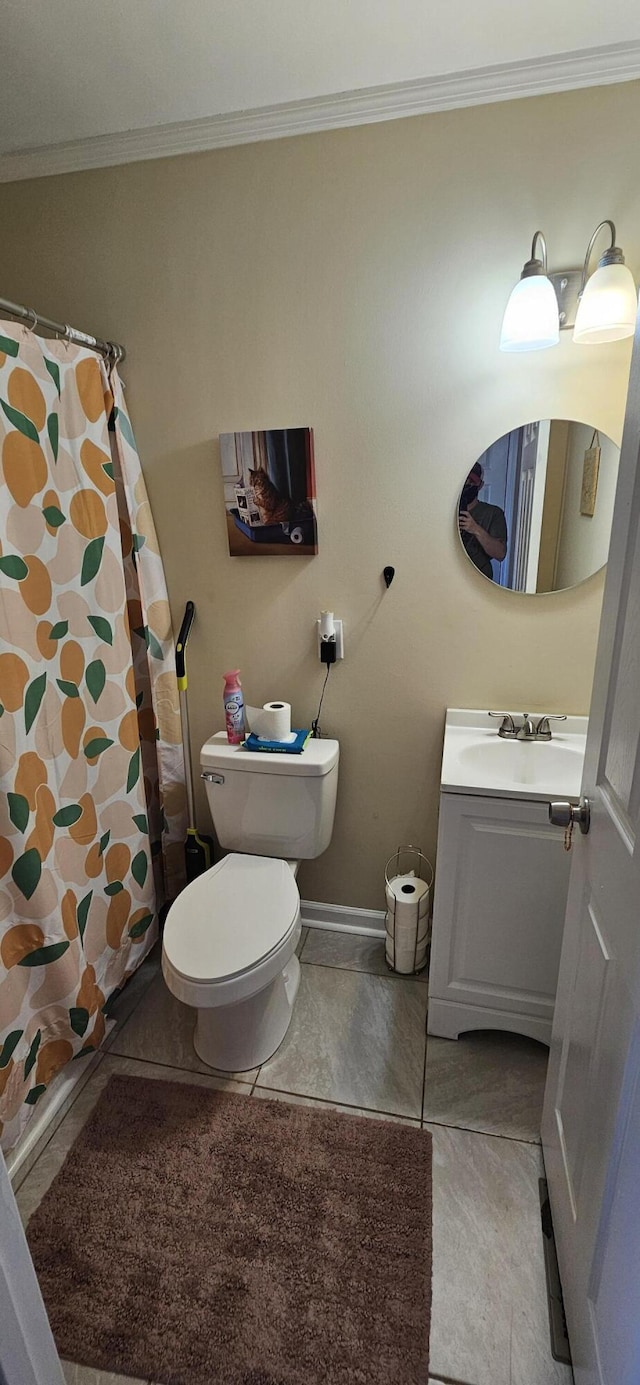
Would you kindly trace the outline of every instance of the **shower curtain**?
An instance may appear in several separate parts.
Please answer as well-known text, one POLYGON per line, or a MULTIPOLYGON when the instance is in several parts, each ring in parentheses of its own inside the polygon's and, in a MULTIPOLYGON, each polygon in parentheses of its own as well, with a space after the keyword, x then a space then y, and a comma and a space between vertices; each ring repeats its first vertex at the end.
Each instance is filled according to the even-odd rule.
POLYGON ((28 328, 0 321, 0 858, 0 1133, 5 1150, 15 1145, 37 1103, 56 1074, 71 1061, 93 1053, 105 1035, 105 1004, 134 972, 157 938, 159 909, 181 889, 186 806, 180 718, 172 632, 163 568, 141 468, 118 374, 88 349, 38 338, 28 328))

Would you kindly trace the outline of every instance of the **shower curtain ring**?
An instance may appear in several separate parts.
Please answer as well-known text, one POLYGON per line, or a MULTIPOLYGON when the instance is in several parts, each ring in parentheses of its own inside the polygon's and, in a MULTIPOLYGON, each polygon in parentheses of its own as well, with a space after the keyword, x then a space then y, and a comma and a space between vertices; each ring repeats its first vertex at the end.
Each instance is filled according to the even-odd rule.
POLYGON ((27 307, 25 310, 28 315, 29 319, 26 330, 33 334, 38 323, 38 317, 34 309, 27 307))

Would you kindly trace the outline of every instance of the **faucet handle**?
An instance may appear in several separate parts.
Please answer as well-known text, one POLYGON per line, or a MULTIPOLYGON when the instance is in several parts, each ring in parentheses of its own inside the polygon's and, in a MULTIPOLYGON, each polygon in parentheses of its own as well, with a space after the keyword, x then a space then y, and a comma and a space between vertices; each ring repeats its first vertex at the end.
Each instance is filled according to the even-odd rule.
POLYGON ((566 714, 556 714, 554 715, 545 715, 540 718, 535 729, 535 735, 541 739, 546 739, 551 740, 552 736, 550 722, 564 721, 568 718, 566 714))
POLYGON ((503 738, 516 737, 516 728, 512 713, 507 712, 489 711, 488 716, 495 718, 501 718, 501 724, 498 731, 498 735, 503 738))

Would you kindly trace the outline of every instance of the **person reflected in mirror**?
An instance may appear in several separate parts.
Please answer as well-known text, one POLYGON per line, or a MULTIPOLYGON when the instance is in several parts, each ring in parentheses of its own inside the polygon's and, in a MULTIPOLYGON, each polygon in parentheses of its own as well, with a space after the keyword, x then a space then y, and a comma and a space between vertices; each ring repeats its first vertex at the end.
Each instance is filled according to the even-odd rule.
POLYGON ((507 526, 505 514, 501 508, 478 499, 478 494, 483 485, 484 475, 481 465, 477 462, 469 473, 462 491, 459 504, 459 523, 462 542, 469 557, 476 567, 492 581, 494 576, 491 559, 502 562, 507 552, 507 526))

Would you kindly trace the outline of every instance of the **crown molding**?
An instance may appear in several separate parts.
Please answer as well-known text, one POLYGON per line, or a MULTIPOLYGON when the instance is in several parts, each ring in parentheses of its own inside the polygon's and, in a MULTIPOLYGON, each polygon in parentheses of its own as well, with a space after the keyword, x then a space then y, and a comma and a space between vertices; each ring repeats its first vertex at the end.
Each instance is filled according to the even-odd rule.
POLYGON ((630 81, 640 77, 640 40, 419 79, 192 120, 114 133, 54 145, 29 148, 0 155, 0 183, 180 155, 236 145, 281 138, 593 86, 630 81))

